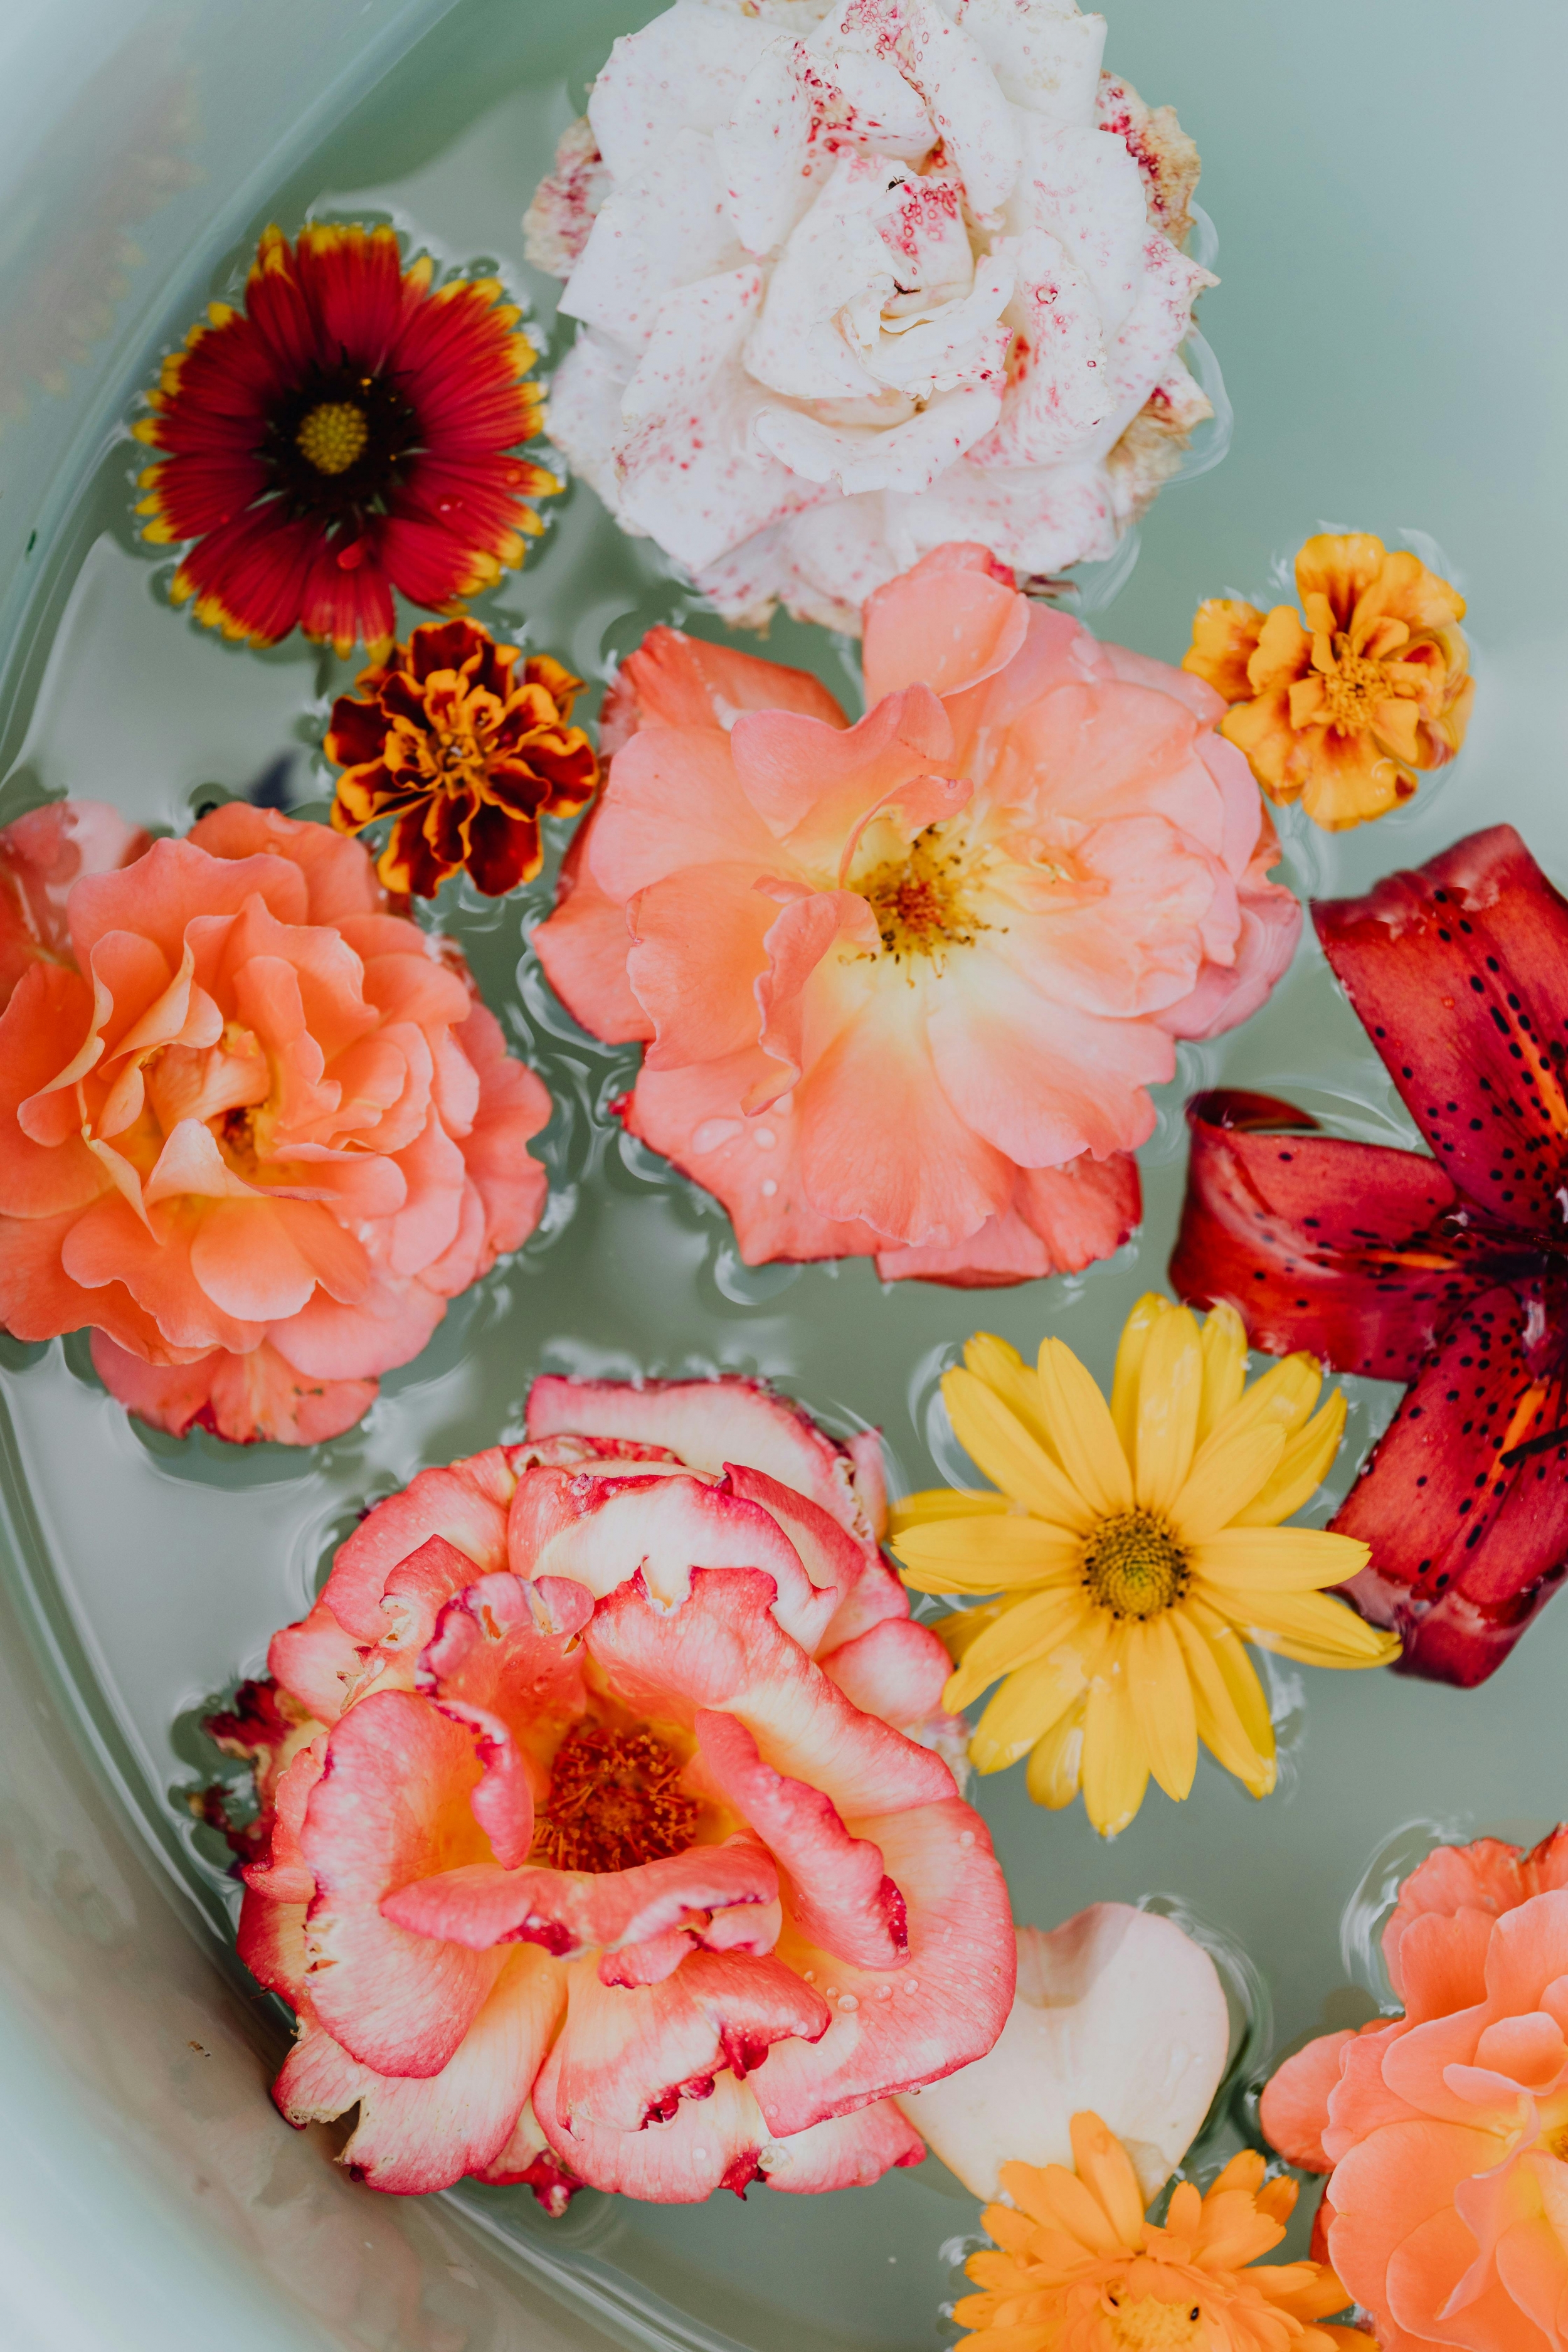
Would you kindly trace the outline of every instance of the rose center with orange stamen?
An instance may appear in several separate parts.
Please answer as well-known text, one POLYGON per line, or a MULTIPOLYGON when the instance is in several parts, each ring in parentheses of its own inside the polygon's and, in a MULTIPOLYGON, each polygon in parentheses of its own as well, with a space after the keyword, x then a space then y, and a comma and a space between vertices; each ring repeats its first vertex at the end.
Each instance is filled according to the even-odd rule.
POLYGON ((1093 1602, 1119 1618, 1144 1622, 1173 1605, 1187 1590, 1191 1574, 1187 1554, 1163 1517, 1141 1507, 1101 1519, 1086 1538, 1079 1557, 1083 1589, 1093 1602))
POLYGON ((1568 2162, 1568 2120, 1565 2120, 1542 2135, 1537 2145, 1557 2160, 1568 2162))
POLYGON ((1333 638, 1334 667, 1324 677, 1325 703, 1330 722, 1342 732, 1360 733, 1372 726, 1374 705, 1387 698, 1389 688, 1381 665, 1353 653, 1347 636, 1342 634, 1333 638))
POLYGON ((363 409, 350 402, 325 402, 315 407, 306 415, 296 436, 296 444, 308 461, 322 475, 334 476, 346 471, 361 458, 369 441, 369 427, 363 409))
POLYGON ((988 927, 976 919, 965 900, 963 887, 967 861, 961 851, 943 840, 942 826, 932 826, 915 837, 904 857, 886 860, 856 886, 870 905, 885 952, 897 963, 920 958, 937 958, 949 947, 973 945, 977 933, 988 927))
POLYGON ((1105 2315, 1110 2341, 1122 2352, 1178 2352, 1178 2347, 1197 2347, 1208 2341, 1203 2330, 1201 2305, 1184 2301, 1174 2305, 1153 2295, 1123 2300, 1113 2291, 1107 2293, 1105 2315))
POLYGON ((600 1873, 625 1869, 684 1852, 690 1844, 700 1806, 678 1786, 683 1760, 645 1725, 626 1732, 593 1723, 576 1725, 564 1738, 552 1763, 548 1797, 536 1820, 534 1856, 559 1869, 600 1873))

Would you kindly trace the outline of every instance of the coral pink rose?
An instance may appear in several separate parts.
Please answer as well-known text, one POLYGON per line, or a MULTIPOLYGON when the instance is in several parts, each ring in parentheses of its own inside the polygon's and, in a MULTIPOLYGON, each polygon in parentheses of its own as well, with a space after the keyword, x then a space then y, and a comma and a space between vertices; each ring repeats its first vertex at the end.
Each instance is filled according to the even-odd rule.
POLYGON ((1409 1876, 1384 1937, 1384 1952, 1404 2015, 1318 2039, 1283 2063, 1264 2092, 1261 2120, 1268 2138, 1292 2163, 1331 2174, 1324 2198, 1328 2257, 1349 2290, 1373 2317, 1384 2352, 1457 2347, 1468 2352, 1564 2352, 1568 2335, 1568 1832, 1562 1827, 1530 1853, 1494 1840, 1437 1850, 1409 1876))
POLYGON ((458 2179, 527 2180, 556 2208, 576 2181, 658 2201, 689 2201, 756 2179, 802 2192, 869 2180, 922 2151, 891 2099, 986 2052, 1005 2023, 1016 1974, 1008 1898, 985 1830, 931 1745, 963 1730, 940 1710, 947 1659, 880 1556, 875 1440, 846 1452, 795 1410, 741 1379, 638 1387, 543 1378, 531 1391, 527 1440, 430 1472, 374 1509, 340 1550, 321 1601, 271 1644, 271 1687, 213 1727, 226 1746, 257 1758, 266 1859, 247 1865, 239 1949, 256 1976, 295 2007, 300 2032, 274 2094, 295 2124, 360 2111, 342 2159, 374 2187, 409 2194, 458 2179))
POLYGON ((0 1323, 26 1340, 91 1327, 94 1364, 113 1393, 142 1418, 178 1434, 198 1421, 227 1439, 310 1443, 340 1433, 365 1412, 382 1373, 416 1356, 455 1296, 526 1237, 537 1221, 547 1180, 525 1147, 550 1115, 544 1087, 512 1058, 454 950, 393 913, 363 846, 311 824, 235 803, 202 818, 184 841, 146 841, 90 803, 42 810, 0 833, 0 974, 11 990, 0 1024, 0 1323))
POLYGON ((607 716, 608 788, 563 872, 561 904, 535 937, 548 976, 577 1019, 603 1038, 649 1045, 626 1115, 631 1130, 723 1201, 748 1263, 874 1254, 879 1274, 980 1286, 1079 1269, 1119 1246, 1141 1213, 1133 1150, 1155 1122, 1147 1087, 1173 1076, 1175 1039, 1213 1036, 1256 1009, 1289 961, 1301 919, 1293 894, 1267 879, 1278 843, 1244 760, 1214 731, 1224 705, 1199 679, 1097 640, 1066 616, 1029 604, 979 547, 942 548, 868 601, 864 653, 869 714, 855 727, 815 679, 658 628, 626 666, 607 716))

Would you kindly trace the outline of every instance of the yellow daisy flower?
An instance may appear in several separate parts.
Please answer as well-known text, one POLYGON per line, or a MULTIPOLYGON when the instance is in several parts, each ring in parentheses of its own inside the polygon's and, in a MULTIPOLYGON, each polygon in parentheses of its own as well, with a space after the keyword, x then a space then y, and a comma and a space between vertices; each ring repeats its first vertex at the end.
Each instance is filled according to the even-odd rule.
POLYGON ((1134 1819, 1152 1775, 1173 1800, 1189 1795, 1200 1741, 1259 1799, 1275 1786, 1275 1747, 1268 1706, 1245 1643, 1318 1666, 1370 1667, 1392 1662, 1400 1644, 1324 1591, 1366 1565, 1368 1547, 1348 1537, 1279 1524, 1310 1499, 1339 1449, 1346 1413, 1339 1391, 1316 1411, 1322 1373, 1311 1355, 1292 1354, 1246 1387, 1247 1338, 1239 1315, 1222 1305, 1204 1319, 1152 1293, 1137 1302, 1121 1338, 1110 1404, 1065 1343, 1047 1338, 1035 1372, 1005 1341, 977 1334, 942 1385, 956 1437, 1000 1492, 923 1491, 894 1506, 891 1545, 911 1589, 934 1594, 998 1596, 936 1625, 955 1661, 944 1704, 956 1713, 1003 1677, 971 1740, 971 1758, 983 1774, 1005 1769, 1028 1753, 1027 1787, 1036 1802, 1060 1809, 1082 1789, 1090 1822, 1109 1837, 1134 1819))

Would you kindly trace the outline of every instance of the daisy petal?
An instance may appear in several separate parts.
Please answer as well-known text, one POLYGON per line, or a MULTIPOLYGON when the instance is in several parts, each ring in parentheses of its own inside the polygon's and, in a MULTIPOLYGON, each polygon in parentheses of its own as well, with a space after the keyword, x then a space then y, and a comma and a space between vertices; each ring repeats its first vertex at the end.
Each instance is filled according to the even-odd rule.
POLYGON ((893 1537, 928 1521, 1004 1514, 1015 1508, 1006 1495, 978 1490, 969 1491, 942 1487, 918 1491, 903 1497, 889 1501, 889 1531, 893 1537))
POLYGON ((1116 1357, 1110 1410, 1118 1438, 1129 1461, 1134 1459, 1141 1372, 1149 1333, 1156 1319, 1170 1311, 1170 1302, 1156 1293, 1145 1293, 1135 1304, 1123 1328, 1116 1357))
POLYGON ((1048 1591, 1011 1607, 966 1646, 963 1661, 944 1688, 942 1705, 949 1713, 958 1714, 1000 1675, 1031 1664, 1048 1653, 1087 1621, 1088 1614, 1081 1591, 1076 1584, 1063 1590, 1048 1591))
POLYGON ((1340 1449, 1348 1409, 1342 1391, 1333 1391, 1321 1411, 1288 1443, 1272 1476, 1250 1502, 1232 1516, 1233 1526, 1269 1526, 1288 1518, 1308 1502, 1316 1492, 1340 1449))
POLYGON ((1007 1515, 929 1522, 900 1536, 891 1547, 915 1589, 993 1592, 1001 1588, 1036 1585, 1068 1574, 1077 1569, 1082 1540, 1068 1531, 1023 1516, 1007 1515))
POLYGON ((1197 1730, 1193 1694, 1184 1657, 1167 1612, 1131 1630, 1127 1653, 1127 1670, 1133 1710, 1153 1776, 1165 1793, 1176 1801, 1185 1799, 1191 1790, 1197 1761, 1197 1730))
POLYGON ((1136 1501, 1146 1509, 1166 1513, 1184 1485, 1192 1466, 1203 1384, 1203 1358, 1196 1320, 1187 1309, 1174 1309, 1154 1323, 1146 1344, 1139 1397, 1136 1455, 1136 1501))
POLYGON ((1319 1591, 1347 1580, 1367 1564, 1369 1549, 1352 1538, 1306 1528, 1227 1528, 1192 1546, 1191 1561, 1196 1574, 1221 1591, 1223 1606, 1237 1614, 1238 1596, 1319 1591))
MULTIPOLYGON (((1226 1618, 1196 1598, 1173 1613, 1178 1633, 1193 1671, 1194 1690, 1209 1697, 1218 1727, 1232 1721, 1241 1739, 1268 1773, 1267 1787, 1255 1792, 1262 1794, 1274 1785, 1275 1740, 1268 1703, 1240 1633, 1226 1618), (1211 1662, 1225 1703, 1222 1706, 1200 1656, 1200 1644, 1203 1657, 1211 1662)), ((1221 1750, 1205 1730, 1201 1733, 1217 1757, 1221 1750)), ((1247 1771, 1237 1772, 1251 1786, 1247 1771)))
POLYGON ((1060 1459, 1046 1422, 1037 1375, 1013 1346, 990 1333, 975 1333, 963 1348, 963 1366, 990 1387, 1055 1462, 1060 1459))
POLYGON ((1238 1621, 1246 1612, 1247 1637, 1263 1647, 1300 1663, 1341 1668, 1384 1666, 1399 1655, 1399 1639, 1366 1623, 1345 1603, 1318 1591, 1260 1593, 1253 1590, 1232 1605, 1238 1621))
POLYGON ((1062 1646, 1055 1656, 1026 1665, 1009 1675, 983 1714, 970 1743, 971 1760, 983 1775, 1002 1769, 1019 1759, 1082 1695, 1100 1661, 1104 1645, 1104 1633, 1089 1619, 1079 1642, 1062 1646))
POLYGON ((1200 1445, 1188 1477, 1171 1507, 1171 1520, 1181 1540, 1195 1544, 1230 1526, 1238 1513, 1268 1483, 1279 1462, 1287 1442, 1285 1431, 1275 1422, 1234 1428, 1231 1415, 1200 1445))
POLYGON ((1132 1703, 1127 1664, 1128 1641, 1124 1631, 1111 1635, 1089 1693, 1086 1713, 1082 1774, 1085 1802, 1090 1822, 1103 1836, 1115 1836, 1131 1822, 1142 1804, 1150 1774, 1149 1761, 1132 1703))
POLYGON ((1100 1516, 1129 1512, 1132 1505, 1132 1484, 1128 1464, 1104 1397, 1086 1368, 1061 1340, 1047 1337, 1040 1345, 1038 1372, 1042 1403, 1056 1451, 1072 1482, 1100 1516))
POLYGON ((1026 1774, 1026 1788, 1032 1801, 1048 1810, 1062 1810, 1073 1801, 1080 1788, 1085 1705, 1081 1700, 1060 1717, 1037 1741, 1030 1755, 1026 1774))
POLYGON ((981 1380, 957 1368, 944 1375, 941 1387, 957 1440, 986 1475, 1043 1519, 1086 1533, 1097 1515, 1018 1420, 981 1380))
POLYGON ((1200 1444, 1213 1432, 1222 1418, 1240 1401, 1244 1390, 1247 1351, 1247 1331, 1239 1315, 1227 1302, 1220 1302, 1206 1316, 1202 1328, 1203 1391, 1197 1427, 1200 1444))

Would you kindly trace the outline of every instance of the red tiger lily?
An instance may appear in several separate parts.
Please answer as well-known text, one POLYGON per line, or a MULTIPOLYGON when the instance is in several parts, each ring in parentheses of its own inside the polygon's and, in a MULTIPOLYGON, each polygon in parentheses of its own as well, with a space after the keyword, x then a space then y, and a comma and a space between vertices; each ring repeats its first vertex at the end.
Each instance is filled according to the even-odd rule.
POLYGON ((1200 1305, 1228 1299, 1243 1314, 1255 1344, 1275 1354, 1311 1349, 1337 1370, 1407 1382, 1405 1397, 1331 1525, 1372 1546, 1373 1560, 1345 1591, 1368 1619, 1401 1633, 1404 1671, 1472 1687, 1494 1673, 1568 1568, 1568 908, 1510 826, 1473 834, 1419 869, 1386 877, 1365 898, 1317 903, 1311 912, 1327 956, 1433 1155, 1320 1136, 1310 1117, 1273 1097, 1219 1091, 1189 1105, 1193 1148, 1186 1204, 1170 1273, 1177 1293, 1200 1305))

